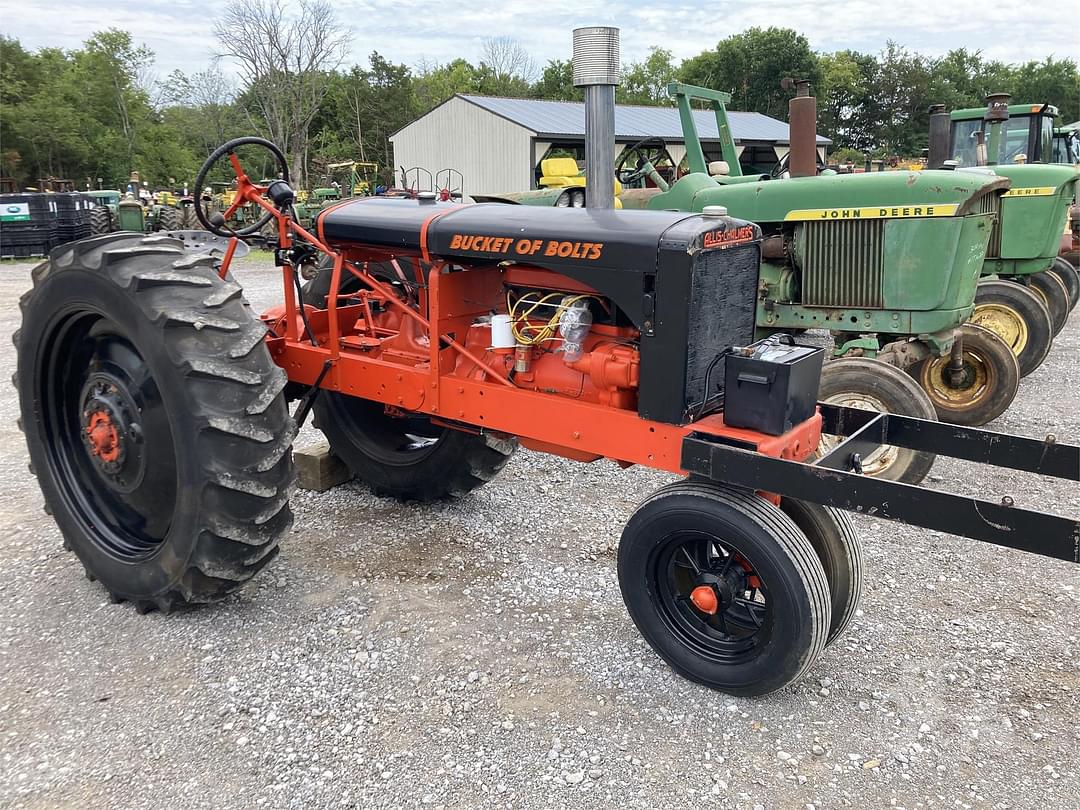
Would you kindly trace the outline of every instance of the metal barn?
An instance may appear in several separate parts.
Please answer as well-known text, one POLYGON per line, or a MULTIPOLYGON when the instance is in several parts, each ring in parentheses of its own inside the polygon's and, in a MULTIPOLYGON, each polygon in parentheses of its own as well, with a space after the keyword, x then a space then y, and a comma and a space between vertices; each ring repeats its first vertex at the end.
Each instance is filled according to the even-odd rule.
MULTIPOLYGON (((399 180, 402 168, 422 167, 434 174, 440 169, 453 168, 463 173, 466 193, 496 193, 536 188, 539 162, 553 149, 583 157, 584 141, 584 107, 582 103, 480 96, 458 94, 438 106, 390 136, 399 180)), ((737 151, 745 170, 765 171, 788 151, 788 124, 756 112, 727 111, 737 151)), ((616 153, 644 137, 659 136, 667 142, 669 153, 676 165, 686 157, 678 111, 675 107, 615 106, 616 153)), ((715 118, 711 111, 697 110, 695 114, 697 128, 709 159, 719 159, 719 144, 715 118)), ((819 135, 818 142, 821 155, 830 141, 819 135)))

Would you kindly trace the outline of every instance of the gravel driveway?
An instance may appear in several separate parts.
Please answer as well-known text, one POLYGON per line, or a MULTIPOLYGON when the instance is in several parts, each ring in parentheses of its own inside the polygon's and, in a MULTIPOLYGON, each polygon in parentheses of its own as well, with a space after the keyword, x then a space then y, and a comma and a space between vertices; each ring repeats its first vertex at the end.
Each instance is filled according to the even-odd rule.
MULTIPOLYGON (((860 516, 868 569, 863 605, 848 634, 825 653, 803 682, 766 699, 734 699, 679 679, 649 651, 624 612, 614 571, 614 545, 634 505, 669 476, 518 452, 500 478, 461 502, 405 507, 350 483, 326 494, 299 493, 294 500, 297 521, 277 561, 240 594, 206 610, 139 616, 130 604, 113 605, 62 544, 28 469, 14 391, 6 386, 0 402, 0 555, 0 806, 37 808, 444 807, 797 808, 860 807, 1080 807, 1080 569, 1072 565, 860 516)), ((1080 319, 1078 314, 1059 336, 1046 364, 1024 381, 1012 410, 991 427, 1035 437, 1050 432, 1075 443, 1080 435, 1080 319)), ((1011 493, 1019 504, 1080 516, 1080 488, 939 460, 931 486, 990 497, 1011 493)), ((0 263, 0 371, 6 381, 15 368, 10 340, 31 264, 0 263)), ((256 259, 237 271, 257 309, 280 298, 280 276, 256 259)))

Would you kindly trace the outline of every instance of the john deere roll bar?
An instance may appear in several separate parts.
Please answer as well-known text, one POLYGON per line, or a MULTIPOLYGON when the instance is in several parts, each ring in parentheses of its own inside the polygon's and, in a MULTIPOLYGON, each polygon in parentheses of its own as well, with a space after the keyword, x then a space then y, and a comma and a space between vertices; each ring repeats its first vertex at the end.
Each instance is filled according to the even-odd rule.
POLYGON ((955 425, 820 403, 824 433, 848 437, 814 464, 767 457, 702 434, 689 434, 682 443, 682 467, 693 475, 741 487, 768 492, 939 531, 1076 563, 1080 562, 1080 521, 1016 507, 1007 495, 999 503, 861 475, 861 460, 883 444, 930 451, 942 456, 1080 482, 1080 447, 1059 443, 1052 434, 1042 441, 955 425))

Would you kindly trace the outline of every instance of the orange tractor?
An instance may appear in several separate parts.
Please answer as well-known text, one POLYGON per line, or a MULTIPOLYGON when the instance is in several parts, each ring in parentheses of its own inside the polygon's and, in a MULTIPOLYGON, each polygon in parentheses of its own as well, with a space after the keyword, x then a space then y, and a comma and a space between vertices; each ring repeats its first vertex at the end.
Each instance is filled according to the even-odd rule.
POLYGON ((710 209, 701 214, 452 204, 429 199, 355 199, 321 211, 310 231, 296 224, 286 162, 274 144, 249 137, 225 144, 210 157, 202 175, 224 157, 233 162, 238 191, 229 211, 199 217, 218 238, 190 244, 171 237, 111 234, 64 245, 36 270, 16 339, 23 428, 44 498, 68 545, 115 600, 162 611, 222 598, 269 563, 291 522, 292 439, 309 412, 355 475, 383 494, 420 501, 464 495, 495 477, 518 445, 586 462, 607 459, 686 475, 642 502, 623 530, 618 556, 619 582, 630 616, 657 653, 685 677, 734 694, 766 694, 800 677, 854 616, 863 578, 858 540, 843 510, 859 511, 1077 562, 1077 521, 863 476, 860 459, 884 442, 1074 480, 1080 469, 1080 448, 816 403, 821 350, 771 340, 755 343, 754 319, 761 240, 758 226, 710 209), (284 303, 257 317, 228 269, 244 232, 257 233, 263 222, 230 231, 232 207, 255 205, 277 228, 284 303), (235 149, 253 143, 272 152, 283 178, 258 186, 244 171, 235 149), (301 277, 326 256, 326 301, 306 303, 301 277), (811 465, 823 429, 849 438, 811 465))

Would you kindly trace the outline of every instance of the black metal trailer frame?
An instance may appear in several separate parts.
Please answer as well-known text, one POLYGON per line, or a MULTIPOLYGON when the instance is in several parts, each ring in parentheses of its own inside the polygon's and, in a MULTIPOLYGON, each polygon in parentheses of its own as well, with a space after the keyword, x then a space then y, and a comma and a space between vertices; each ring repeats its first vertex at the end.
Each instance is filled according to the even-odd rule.
POLYGON ((1018 508, 1008 495, 994 502, 861 475, 861 459, 884 444, 931 452, 937 455, 1080 482, 1080 446, 1059 443, 1053 434, 1039 440, 903 416, 820 403, 824 432, 847 438, 813 464, 775 458, 695 432, 683 439, 682 465, 691 475, 722 483, 780 495, 943 532, 1080 564, 1080 520, 1018 508))

